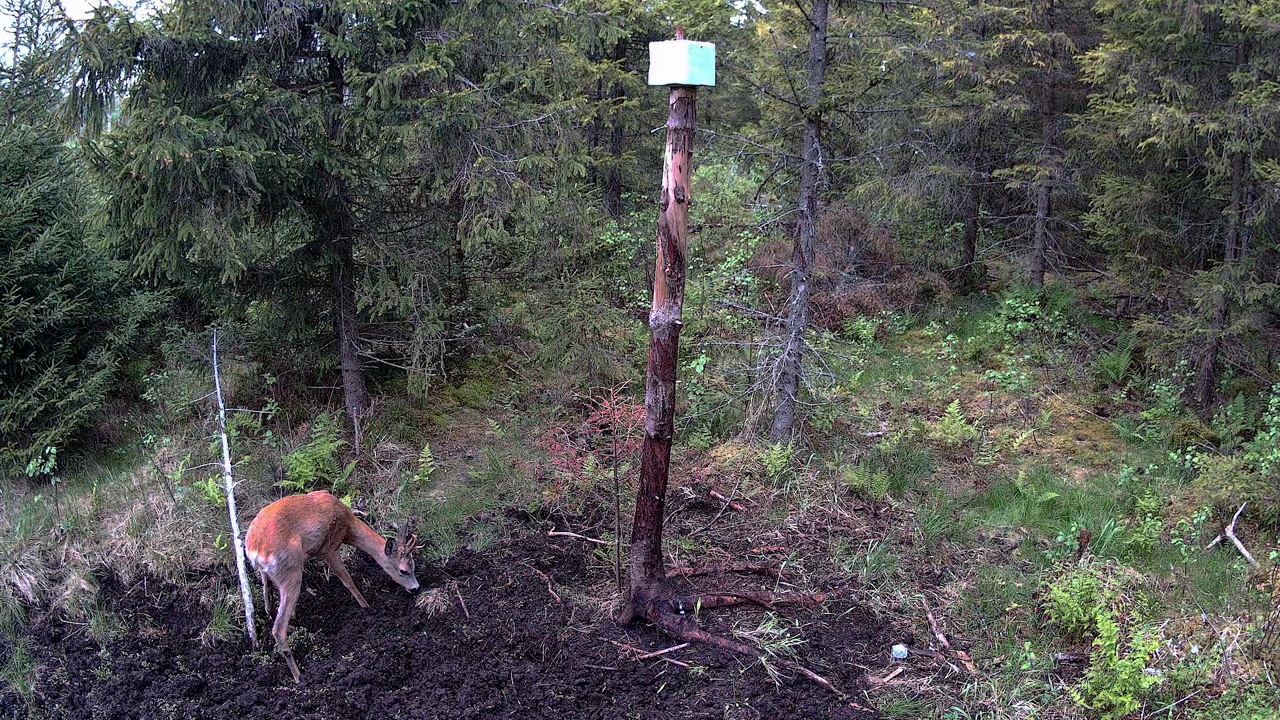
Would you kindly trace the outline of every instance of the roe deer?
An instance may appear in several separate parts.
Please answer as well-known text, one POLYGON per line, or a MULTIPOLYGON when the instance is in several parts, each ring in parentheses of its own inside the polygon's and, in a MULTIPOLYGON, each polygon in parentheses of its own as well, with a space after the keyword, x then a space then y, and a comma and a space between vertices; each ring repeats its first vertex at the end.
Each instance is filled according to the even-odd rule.
POLYGON ((257 570, 263 586, 264 602, 269 617, 272 611, 268 579, 279 589, 280 603, 272 630, 272 635, 296 682, 300 682, 300 673, 287 641, 287 632, 302 585, 303 568, 307 557, 322 557, 362 607, 368 607, 368 603, 354 584, 339 555, 339 547, 343 544, 353 545, 372 557, 391 578, 410 592, 418 590, 413 553, 418 546, 418 536, 410 534, 411 521, 404 522, 395 541, 384 538, 355 516, 349 508, 328 492, 317 491, 304 495, 294 495, 277 500, 261 510, 250 525, 245 540, 246 554, 257 570))

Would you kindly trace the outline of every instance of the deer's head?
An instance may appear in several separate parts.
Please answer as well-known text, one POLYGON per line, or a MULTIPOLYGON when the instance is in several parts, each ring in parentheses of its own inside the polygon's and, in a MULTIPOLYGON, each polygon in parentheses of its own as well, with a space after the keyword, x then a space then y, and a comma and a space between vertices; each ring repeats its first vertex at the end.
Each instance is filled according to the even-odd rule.
POLYGON ((384 551, 387 562, 396 572, 392 576, 402 587, 411 592, 415 591, 420 587, 415 575, 416 566, 414 555, 419 546, 418 536, 412 533, 413 521, 411 519, 405 521, 401 526, 395 539, 387 539, 384 551))

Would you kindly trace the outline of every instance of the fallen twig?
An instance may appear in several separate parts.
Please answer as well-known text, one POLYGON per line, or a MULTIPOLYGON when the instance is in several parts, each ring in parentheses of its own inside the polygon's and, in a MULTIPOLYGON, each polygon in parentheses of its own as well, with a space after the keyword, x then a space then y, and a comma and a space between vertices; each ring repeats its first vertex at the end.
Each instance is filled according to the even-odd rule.
POLYGON ((645 651, 625 643, 606 638, 605 639, 606 641, 620 648, 639 654, 643 654, 645 651))
POLYGON ((1197 690, 1186 696, 1144 717, 1152 717, 1160 713, 1168 711, 1172 714, 1172 710, 1179 705, 1193 698, 1203 692, 1203 688, 1197 690))
POLYGON ((471 618, 469 612, 461 594, 458 585, 455 583, 453 583, 453 588, 457 597, 458 597, 461 608, 469 621, 471 618))
POLYGON ((951 649, 950 643, 941 631, 938 623, 931 611, 926 599, 922 597, 921 600, 926 612, 927 618, 933 633, 943 648, 949 650, 951 649))
POLYGON ((900 666, 887 675, 883 678, 879 679, 878 682, 882 683, 886 683, 892 680, 905 671, 905 668, 900 666))
POLYGON ((658 657, 668 653, 688 647, 689 643, 685 642, 665 649, 644 654, 634 658, 637 661, 658 657))
POLYGON ((668 577, 686 577, 726 572, 739 573, 751 573, 772 576, 776 574, 779 578, 784 574, 781 567, 775 564, 767 564, 737 563, 735 564, 721 567, 685 568, 672 569, 667 571, 668 577))
POLYGON ((549 536, 562 536, 576 538, 588 542, 608 546, 612 544, 609 542, 567 531, 550 531, 546 534, 549 536))
POLYGON ((930 609, 926 599, 922 596, 921 600, 926 612, 927 618, 934 635, 938 640, 941 646, 952 656, 960 662, 971 675, 977 675, 976 665, 971 658, 965 651, 953 649, 945 635, 943 634, 937 621, 930 609))
POLYGON ((714 490, 709 491, 711 496, 724 502, 721 507, 714 517, 705 525, 690 533, 688 537, 692 537, 705 531, 711 527, 724 515, 725 511, 732 507, 735 511, 746 511, 743 506, 734 502, 733 497, 735 497, 742 482, 742 478, 740 478, 732 491, 730 496, 726 497, 714 490))
POLYGON ((1235 534, 1234 529, 1239 518, 1247 506, 1247 500, 1234 515, 1229 525, 1224 529, 1223 534, 1229 539, 1250 565, 1256 567, 1258 563, 1235 534))
POLYGON ((713 489, 709 491, 709 496, 725 504, 728 508, 738 512, 743 512, 747 509, 743 505, 713 489))
POLYGON ((816 673, 792 661, 777 657, 768 657, 758 648, 717 635, 708 632, 698 626, 685 616, 676 614, 661 613, 650 619, 661 629, 672 637, 685 642, 697 642, 755 658, 765 660, 787 670, 801 674, 816 684, 846 700, 848 696, 836 688, 832 683, 816 673))
POLYGON ((558 604, 563 604, 563 600, 554 590, 552 581, 550 577, 532 565, 526 562, 524 565, 543 578, 547 585, 548 591, 558 604))

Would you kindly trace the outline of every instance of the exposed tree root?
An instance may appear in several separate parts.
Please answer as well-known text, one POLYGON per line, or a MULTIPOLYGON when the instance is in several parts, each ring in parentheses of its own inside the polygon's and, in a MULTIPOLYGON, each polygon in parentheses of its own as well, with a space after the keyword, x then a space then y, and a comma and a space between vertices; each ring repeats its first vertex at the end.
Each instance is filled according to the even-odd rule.
POLYGON ((748 604, 755 604, 770 610, 776 610, 778 605, 797 605, 806 607, 815 605, 825 599, 821 596, 783 595, 767 592, 745 591, 726 592, 702 594, 694 596, 680 596, 672 598, 671 603, 677 612, 684 614, 696 613, 700 609, 710 609, 732 607, 748 604))
POLYGON ((665 582, 649 583, 633 588, 633 594, 617 617, 620 624, 626 625, 638 616, 652 622, 677 642, 696 642, 765 661, 783 669, 799 674, 843 699, 848 701, 848 696, 829 681, 806 667, 786 659, 768 655, 757 647, 708 632, 700 627, 693 616, 699 610, 753 603, 772 609, 779 602, 806 603, 812 604, 820 601, 811 597, 780 597, 771 593, 755 592, 710 594, 695 596, 675 596, 665 582))
POLYGON ((736 563, 731 565, 719 567, 685 568, 674 569, 667 572, 668 577, 688 577, 716 573, 747 573, 758 574, 773 577, 781 577, 783 573, 781 567, 775 564, 736 563))
POLYGON ((835 687, 832 683, 816 673, 798 664, 785 659, 766 655, 759 648, 721 636, 712 634, 703 629, 690 617, 672 612, 663 612, 654 617, 648 618, 671 637, 682 642, 697 642, 746 656, 765 660, 778 666, 802 675, 825 689, 843 698, 848 697, 835 687))

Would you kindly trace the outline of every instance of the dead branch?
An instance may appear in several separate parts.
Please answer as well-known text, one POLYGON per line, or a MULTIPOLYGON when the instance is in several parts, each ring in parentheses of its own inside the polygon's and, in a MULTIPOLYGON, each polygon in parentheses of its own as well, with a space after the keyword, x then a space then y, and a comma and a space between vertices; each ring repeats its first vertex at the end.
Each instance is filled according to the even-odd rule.
POLYGON ((689 646, 688 641, 665 649, 644 654, 633 659, 639 661, 654 658, 682 649, 689 646))
POLYGON ((212 361, 214 385, 218 411, 217 416, 222 457, 223 489, 225 494, 233 545, 235 553, 237 572, 246 623, 246 630, 253 648, 259 648, 259 643, 254 622, 254 605, 246 565, 246 553, 239 527, 235 490, 237 483, 234 478, 228 438, 225 407, 221 385, 218 355, 218 333, 215 329, 212 340, 212 361))
POLYGON ((921 600, 926 612, 927 618, 934 635, 938 640, 943 649, 962 664, 971 675, 977 675, 977 670, 975 664, 967 652, 953 649, 947 638, 942 632, 936 619, 930 609, 926 599, 922 596, 921 600))
POLYGON ((1247 561, 1252 566, 1256 567, 1258 563, 1235 534, 1234 529, 1239 518, 1249 503, 1245 501, 1234 515, 1229 525, 1224 529, 1223 533, 1232 543, 1247 561))
POLYGON ((546 583, 549 592, 555 601, 559 604, 563 604, 563 600, 554 590, 553 582, 549 576, 536 568, 531 564, 526 562, 521 564, 523 564, 544 579, 546 583))
POLYGON ((452 587, 458 599, 465 616, 469 621, 471 617, 461 594, 457 582, 451 583, 452 587))
POLYGON ((707 530, 715 524, 724 514, 730 508, 740 512, 745 511, 745 507, 737 503, 733 500, 742 484, 743 478, 740 477, 729 497, 727 497, 713 489, 709 492, 710 496, 722 501, 722 505, 714 517, 705 525, 690 533, 689 538, 697 535, 707 530))
POLYGON ((758 648, 707 632, 701 628, 688 617, 663 611, 650 618, 657 626, 673 638, 685 642, 697 642, 733 652, 737 654, 764 660, 801 675, 818 685, 844 699, 849 697, 836 688, 832 683, 816 673, 790 660, 767 655, 758 648))
POLYGON ((785 574, 780 566, 772 564, 737 563, 732 565, 717 567, 687 568, 679 568, 668 571, 668 577, 687 577, 718 573, 749 573, 781 578, 785 574))
POLYGON ((938 623, 931 611, 926 599, 922 597, 921 600, 926 612, 927 618, 933 633, 943 648, 947 650, 951 649, 950 643, 941 631, 938 623))
POLYGON ((1221 543, 1225 538, 1231 541, 1236 548, 1249 563, 1252 566, 1257 566, 1258 564, 1251 554, 1235 534, 1235 527, 1239 518, 1247 506, 1247 500, 1237 511, 1226 528, 1204 547, 1204 552, 1208 552, 1221 543))
POLYGON ((881 678, 876 682, 882 683, 886 683, 892 680, 900 674, 904 672, 905 668, 900 666, 887 675, 883 678, 881 678))
POLYGON ((716 490, 713 489, 709 491, 709 496, 724 503, 728 508, 738 512, 745 512, 746 508, 741 504, 737 502, 730 497, 727 497, 716 490))
POLYGON ((550 531, 546 534, 550 537, 562 536, 569 537, 596 544, 610 546, 609 542, 581 535, 576 533, 564 531, 550 531))
POLYGON ((620 648, 639 654, 643 654, 645 651, 641 649, 625 643, 606 638, 605 639, 606 641, 620 648))

